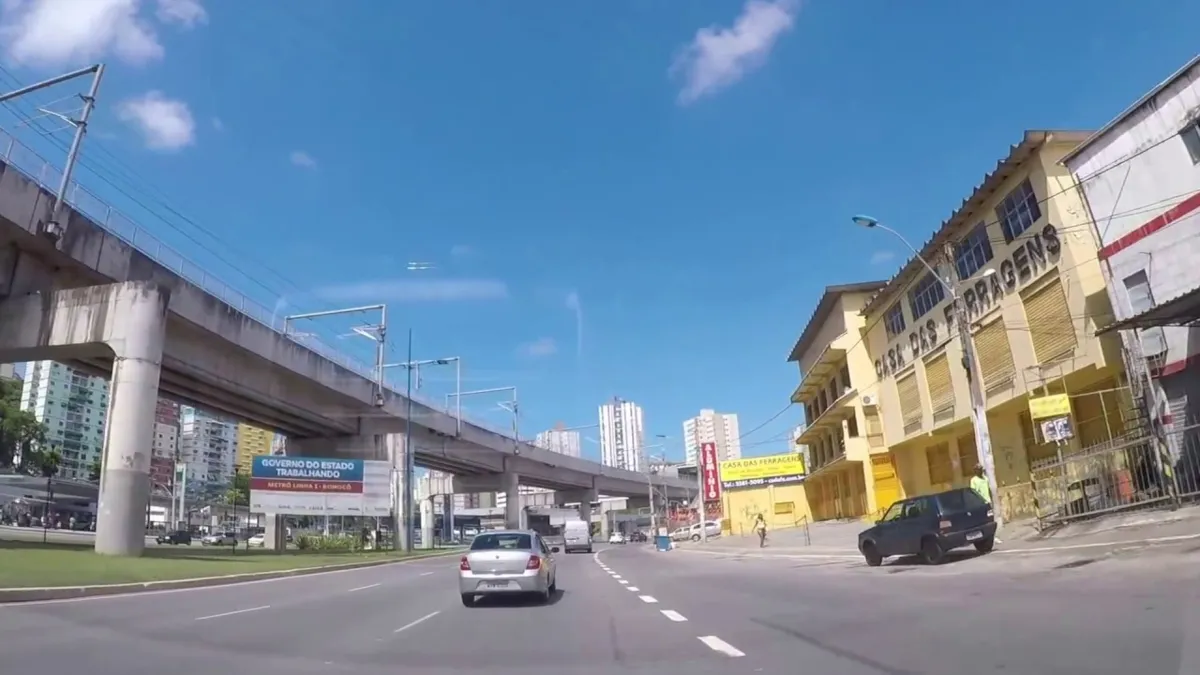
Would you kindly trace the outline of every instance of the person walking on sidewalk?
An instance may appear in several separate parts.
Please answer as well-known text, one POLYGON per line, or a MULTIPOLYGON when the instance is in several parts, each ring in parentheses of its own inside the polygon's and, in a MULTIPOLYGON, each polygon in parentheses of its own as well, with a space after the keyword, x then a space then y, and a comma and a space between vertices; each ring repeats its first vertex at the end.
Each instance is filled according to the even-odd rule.
POLYGON ((753 528, 759 536, 760 544, 760 548, 765 547, 766 533, 767 535, 765 519, 762 513, 757 514, 753 528))
MULTIPOLYGON (((994 509, 995 508, 990 491, 990 485, 982 465, 976 463, 969 487, 994 509)), ((999 536, 994 536, 994 543, 1001 543, 999 536)))

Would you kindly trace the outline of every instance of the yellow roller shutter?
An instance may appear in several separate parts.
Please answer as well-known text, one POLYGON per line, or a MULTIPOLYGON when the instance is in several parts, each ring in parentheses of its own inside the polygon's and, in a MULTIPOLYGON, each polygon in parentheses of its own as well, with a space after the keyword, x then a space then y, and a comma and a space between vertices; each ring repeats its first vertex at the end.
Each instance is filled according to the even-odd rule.
POLYGON ((901 486, 897 476, 891 453, 871 456, 873 479, 877 513, 881 515, 883 511, 901 498, 901 486))
POLYGON ((1002 319, 998 319, 981 328, 974 336, 975 349, 983 382, 986 387, 991 387, 1013 376, 1015 369, 1006 328, 1002 319))
POLYGON ((949 451, 949 444, 945 442, 926 448, 926 458, 931 486, 937 487, 943 484, 952 483, 954 479, 953 467, 949 451))
POLYGON ((911 424, 920 424, 922 417, 921 402, 915 373, 911 373, 896 382, 899 404, 902 415, 903 423, 906 427, 911 424))
POLYGON ((978 458, 974 435, 972 434, 966 434, 959 437, 956 442, 958 453, 961 477, 969 478, 973 473, 974 466, 978 463, 978 458))
POLYGON ((1078 343, 1074 324, 1060 279, 1056 277, 1038 289, 1022 296, 1030 337, 1038 363, 1050 363, 1072 353, 1078 343))
POLYGON ((946 354, 944 352, 926 363, 925 370, 927 386, 931 408, 935 415, 948 408, 952 408, 954 403, 954 393, 949 364, 946 354))

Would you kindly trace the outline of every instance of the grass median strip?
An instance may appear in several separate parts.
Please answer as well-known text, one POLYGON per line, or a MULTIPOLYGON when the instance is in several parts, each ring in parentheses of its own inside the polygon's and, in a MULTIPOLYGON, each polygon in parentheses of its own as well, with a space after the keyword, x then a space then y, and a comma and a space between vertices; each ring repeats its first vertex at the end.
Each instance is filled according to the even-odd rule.
POLYGON ((393 551, 363 552, 312 552, 290 551, 280 554, 259 549, 239 549, 233 553, 229 548, 181 547, 148 547, 141 558, 98 556, 87 546, 7 541, 0 541, 0 588, 33 588, 138 583, 278 571, 374 561, 396 561, 446 552, 419 551, 409 556, 393 551))

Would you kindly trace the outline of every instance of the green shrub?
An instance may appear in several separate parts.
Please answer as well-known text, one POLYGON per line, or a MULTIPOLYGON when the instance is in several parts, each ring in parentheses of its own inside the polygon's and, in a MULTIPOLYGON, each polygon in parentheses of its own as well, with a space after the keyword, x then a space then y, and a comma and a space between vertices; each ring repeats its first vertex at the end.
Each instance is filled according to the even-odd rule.
POLYGON ((362 550, 361 538, 346 534, 334 535, 300 535, 296 540, 297 548, 304 551, 323 552, 354 552, 362 550))

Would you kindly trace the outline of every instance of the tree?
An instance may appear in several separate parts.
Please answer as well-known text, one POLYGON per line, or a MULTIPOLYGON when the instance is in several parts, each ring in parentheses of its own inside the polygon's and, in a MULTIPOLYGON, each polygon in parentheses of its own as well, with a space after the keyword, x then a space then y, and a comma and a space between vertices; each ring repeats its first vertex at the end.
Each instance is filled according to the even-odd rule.
POLYGON ((241 472, 235 473, 233 481, 227 491, 225 497, 226 502, 231 505, 249 505, 250 479, 249 475, 241 472))
POLYGON ((45 439, 46 428, 31 411, 20 410, 20 386, 18 382, 0 378, 0 468, 13 468, 17 459, 35 451, 45 439))
POLYGON ((21 471, 29 475, 38 476, 49 479, 57 475, 62 462, 62 457, 58 450, 53 448, 43 449, 34 448, 22 453, 21 471))
POLYGON ((93 482, 99 482, 102 471, 102 459, 98 456, 92 463, 89 468, 89 480, 93 482))

